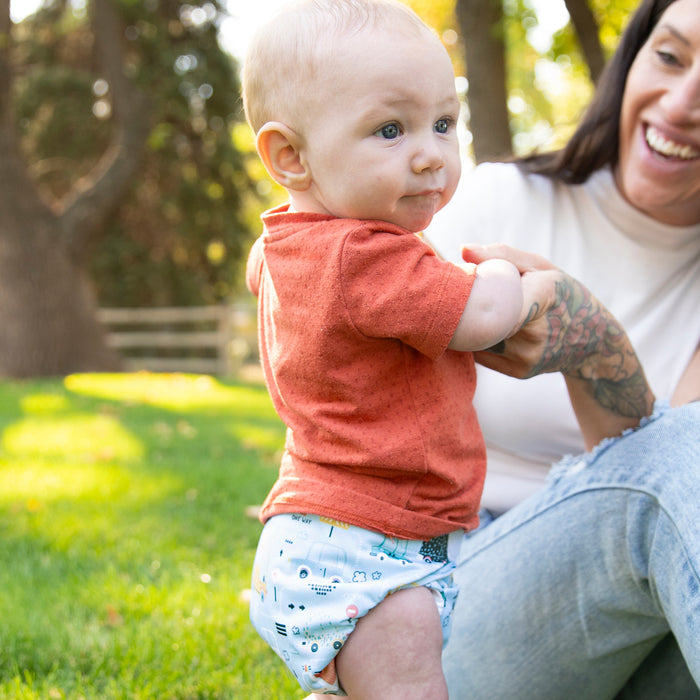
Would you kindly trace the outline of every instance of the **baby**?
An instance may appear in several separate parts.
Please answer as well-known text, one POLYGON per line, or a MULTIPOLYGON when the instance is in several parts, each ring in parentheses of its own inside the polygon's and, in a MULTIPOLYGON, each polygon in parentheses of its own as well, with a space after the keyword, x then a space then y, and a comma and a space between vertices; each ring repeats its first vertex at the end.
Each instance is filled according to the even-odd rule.
POLYGON ((303 0, 286 8, 256 35, 243 65, 244 106, 262 160, 271 177, 288 191, 290 202, 263 215, 264 231, 249 253, 246 284, 259 298, 259 332, 261 359, 272 401, 288 428, 279 477, 261 509, 264 525, 254 563, 251 618, 258 631, 285 662, 307 692, 365 698, 448 698, 440 659, 457 593, 452 576, 462 534, 475 527, 485 468, 485 449, 472 403, 475 380, 473 351, 491 347, 519 329, 525 309, 521 276, 512 264, 500 260, 457 266, 440 260, 418 235, 453 195, 461 172, 456 127, 460 109, 450 59, 437 37, 409 8, 393 0, 303 0))

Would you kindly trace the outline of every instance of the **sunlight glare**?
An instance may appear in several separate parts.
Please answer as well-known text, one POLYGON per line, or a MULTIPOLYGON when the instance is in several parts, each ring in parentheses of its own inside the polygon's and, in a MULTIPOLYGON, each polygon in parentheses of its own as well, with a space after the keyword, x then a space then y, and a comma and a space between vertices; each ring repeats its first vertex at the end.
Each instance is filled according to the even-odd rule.
POLYGON ((529 42, 539 53, 546 53, 551 47, 553 34, 566 25, 569 20, 569 15, 564 0, 530 0, 530 5, 535 9, 537 16, 537 24, 527 30, 527 37, 529 42))
POLYGON ((143 457, 143 444, 120 424, 118 420, 110 416, 72 413, 64 416, 30 415, 6 427, 3 432, 1 444, 3 452, 15 456, 62 456, 68 459, 79 459, 84 462, 133 461, 143 457))
POLYGON ((118 374, 76 374, 67 376, 63 383, 69 391, 78 394, 123 402, 128 401, 156 406, 172 411, 193 410, 199 407, 224 406, 245 408, 251 410, 267 405, 268 399, 266 393, 240 386, 227 386, 215 378, 208 375, 198 375, 174 373, 153 373, 141 372, 118 374))
POLYGON ((11 20, 16 23, 21 21, 30 15, 35 13, 43 4, 43 0, 10 0, 10 12, 11 20))

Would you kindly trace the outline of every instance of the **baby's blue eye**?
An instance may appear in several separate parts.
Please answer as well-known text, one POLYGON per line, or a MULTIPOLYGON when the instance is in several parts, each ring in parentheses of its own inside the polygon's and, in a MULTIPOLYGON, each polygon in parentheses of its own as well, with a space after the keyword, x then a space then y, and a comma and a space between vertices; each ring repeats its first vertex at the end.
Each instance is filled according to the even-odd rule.
POLYGON ((397 138, 400 134, 400 130, 398 125, 394 123, 383 126, 378 132, 383 138, 391 140, 397 138))
POLYGON ((447 118, 442 118, 435 123, 434 128, 437 133, 444 134, 448 132, 451 125, 451 120, 447 118))

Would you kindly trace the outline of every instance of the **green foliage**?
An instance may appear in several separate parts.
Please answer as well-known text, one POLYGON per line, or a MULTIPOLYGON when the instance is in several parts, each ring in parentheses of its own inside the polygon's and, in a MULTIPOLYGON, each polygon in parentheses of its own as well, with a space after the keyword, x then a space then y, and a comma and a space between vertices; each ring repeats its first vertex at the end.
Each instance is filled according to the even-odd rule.
POLYGON ((612 1, 606 0, 588 0, 600 27, 599 35, 604 48, 609 56, 615 50, 620 35, 624 29, 630 16, 640 4, 639 0, 616 0, 612 1))
MULTIPOLYGON (((250 224, 266 201, 260 197, 231 136, 241 117, 237 63, 218 46, 216 24, 219 11, 212 2, 197 6, 174 0, 163 2, 125 0, 116 4, 124 26, 125 74, 151 98, 151 130, 142 166, 119 210, 109 222, 91 265, 102 305, 126 306, 214 303, 231 298, 240 288, 242 263, 257 228, 250 224)), ((27 159, 47 197, 60 200, 81 177, 85 177, 104 152, 114 128, 110 91, 93 56, 92 39, 86 14, 58 4, 21 23, 16 32, 18 122, 27 159)))
POLYGON ((43 700, 48 698, 229 699, 301 698, 305 694, 249 625, 245 595, 260 524, 244 516, 244 507, 261 501, 275 478, 284 431, 261 384, 223 383, 208 377, 138 374, 130 375, 73 375, 64 380, 0 384, 0 535, 3 545, 0 549, 0 698, 43 700))
MULTIPOLYGON (((516 41, 509 42, 511 76, 520 74, 515 94, 523 98, 527 106, 520 115, 512 115, 515 150, 521 153, 535 149, 544 150, 562 146, 572 133, 592 96, 594 88, 573 26, 570 22, 553 34, 550 48, 541 55, 532 48, 524 52, 518 49, 523 44, 516 41), (522 54, 530 54, 530 60, 522 61, 522 54)), ((607 57, 613 53, 630 13, 636 8, 639 0, 588 0, 599 26, 599 38, 607 57)), ((539 21, 536 12, 522 9, 528 6, 528 0, 518 0, 522 8, 509 19, 530 26, 539 21)))
POLYGON ((82 131, 82 137, 79 141, 73 137, 75 115, 90 116, 93 102, 92 91, 92 81, 89 75, 78 73, 60 65, 48 67, 40 73, 30 73, 23 82, 23 93, 18 105, 18 115, 27 137, 39 152, 50 153, 56 158, 87 160, 93 159, 96 149, 107 145, 107 133, 103 126, 95 119, 86 120, 86 129, 82 131))
POLYGON ((108 124, 95 118, 92 112, 94 96, 91 90, 96 77, 90 70, 90 54, 73 33, 73 22, 66 21, 66 14, 59 3, 43 11, 40 18, 26 21, 15 30, 16 43, 14 54, 16 67, 16 109, 19 131, 32 173, 51 199, 60 199, 68 193, 76 181, 86 175, 108 145, 110 133, 108 124), (77 69, 80 65, 88 69, 77 69))

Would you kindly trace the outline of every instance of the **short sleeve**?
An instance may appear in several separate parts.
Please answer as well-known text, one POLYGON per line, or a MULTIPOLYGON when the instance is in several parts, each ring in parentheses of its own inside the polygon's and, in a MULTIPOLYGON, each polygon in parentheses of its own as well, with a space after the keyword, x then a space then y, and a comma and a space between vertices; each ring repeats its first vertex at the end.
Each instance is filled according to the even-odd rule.
POLYGON ((395 338, 433 359, 439 357, 448 346, 466 305, 474 280, 475 266, 470 265, 463 268, 440 259, 428 245, 414 234, 360 229, 357 233, 347 237, 342 255, 341 270, 341 288, 346 309, 356 329, 365 336, 381 338, 395 338))

